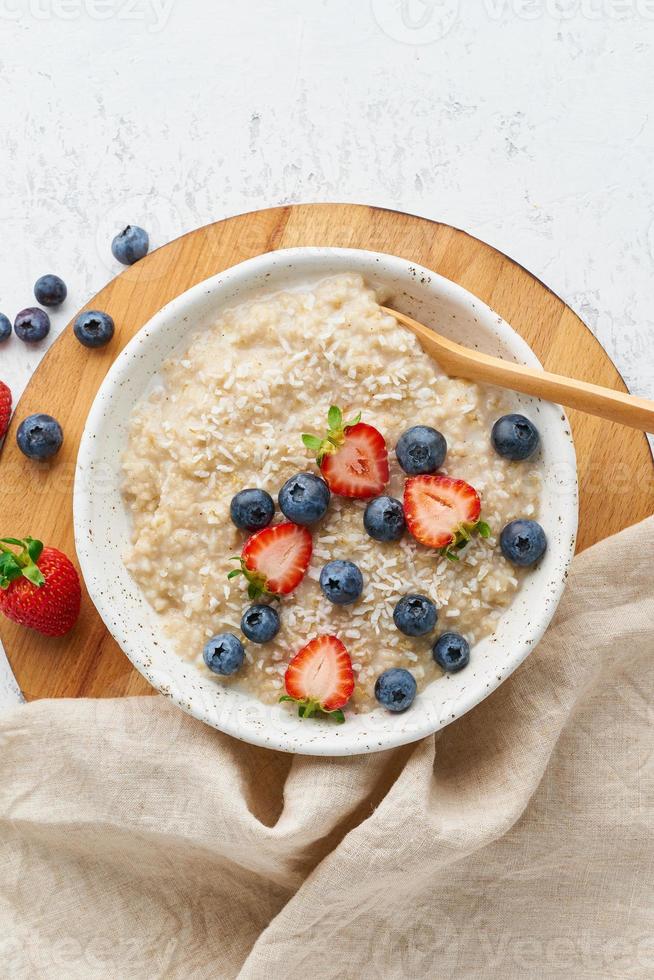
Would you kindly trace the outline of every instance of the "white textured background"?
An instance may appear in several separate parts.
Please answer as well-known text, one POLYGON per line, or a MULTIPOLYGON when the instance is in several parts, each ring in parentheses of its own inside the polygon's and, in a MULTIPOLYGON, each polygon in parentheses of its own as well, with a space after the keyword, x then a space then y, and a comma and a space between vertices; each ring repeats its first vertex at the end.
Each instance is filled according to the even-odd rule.
MULTIPOLYGON (((633 391, 654 397, 654 311, 651 298, 654 259, 654 0, 241 0, 0 0, 0 255, 0 310, 11 316, 32 302, 31 285, 44 272, 60 273, 69 286, 69 301, 53 318, 52 340, 76 309, 121 269, 110 256, 110 237, 128 221, 144 225, 155 247, 194 227, 236 212, 292 201, 332 200, 371 203, 415 212, 456 225, 502 249, 544 280, 582 316, 611 354, 633 391)), ((0 374, 18 397, 43 353, 12 340, 0 348, 0 374)), ((0 699, 17 696, 0 674, 0 699)))

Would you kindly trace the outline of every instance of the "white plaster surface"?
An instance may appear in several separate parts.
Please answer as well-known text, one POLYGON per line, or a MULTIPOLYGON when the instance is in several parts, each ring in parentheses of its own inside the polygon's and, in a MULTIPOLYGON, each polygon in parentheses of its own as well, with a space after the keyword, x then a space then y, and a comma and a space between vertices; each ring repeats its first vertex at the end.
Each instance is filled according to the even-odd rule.
MULTIPOLYGON (((69 299, 53 317, 52 340, 75 310, 122 268, 110 256, 110 237, 128 221, 148 228, 154 247, 197 226, 234 213, 287 202, 329 200, 369 203, 415 212, 459 226, 505 251, 545 281, 580 314, 615 360, 632 390, 654 398, 654 308, 651 297, 654 268, 654 0, 247 0, 0 0, 0 219, 0 309, 11 317, 33 302, 32 283, 44 272, 57 272, 68 282, 69 299)), ((19 396, 47 346, 29 349, 13 338, 0 348, 0 375, 19 396)), ((0 704, 16 698, 16 690, 0 664, 0 704)))

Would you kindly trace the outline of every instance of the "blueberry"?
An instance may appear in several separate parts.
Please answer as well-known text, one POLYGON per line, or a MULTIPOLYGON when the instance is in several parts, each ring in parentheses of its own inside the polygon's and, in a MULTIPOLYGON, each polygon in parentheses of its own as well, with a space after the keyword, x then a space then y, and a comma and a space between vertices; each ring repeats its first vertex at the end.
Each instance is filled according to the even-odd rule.
POLYGON ((331 496, 329 488, 325 481, 312 473, 302 472, 288 479, 281 489, 278 496, 280 509, 289 520, 300 525, 310 525, 320 520, 326 513, 331 496))
POLYGON ((222 675, 230 675, 236 673, 242 666, 245 656, 243 645, 237 637, 230 633, 222 633, 210 639, 205 645, 203 651, 203 658, 206 665, 212 672, 222 675))
POLYGON ((149 252, 149 237, 147 231, 137 226, 129 225, 113 238, 111 249, 113 256, 124 265, 131 265, 141 259, 149 252))
POLYGON ((363 576, 357 565, 350 561, 342 560, 335 560, 326 564, 322 569, 320 575, 320 586, 327 599, 338 605, 347 605, 356 601, 361 595, 363 588, 363 576))
POLYGON ((438 617, 437 607, 428 597, 418 594, 407 594, 400 599, 396 605, 393 614, 394 622, 398 630, 408 636, 421 636, 431 632, 436 624, 438 617))
POLYGON ((379 703, 388 710, 395 713, 404 711, 410 707, 416 697, 417 687, 415 679, 409 671, 403 668, 390 668, 382 673, 376 680, 374 694, 379 703))
POLYGON ((533 455, 539 446, 540 439, 538 431, 534 424, 525 416, 518 414, 508 414, 497 420, 493 426, 491 434, 491 442, 496 452, 501 456, 513 461, 522 461, 533 455))
POLYGON ((504 557, 514 565, 525 567, 535 564, 544 554, 547 548, 547 540, 544 530, 537 522, 525 519, 513 521, 506 525, 500 534, 500 546, 504 557))
POLYGON ((63 303, 67 295, 67 287, 63 280, 58 276, 51 274, 46 274, 38 279, 34 287, 34 294, 38 303, 45 306, 58 306, 63 303))
POLYGON ((241 628, 245 636, 250 640, 256 643, 266 643, 273 639, 280 629, 280 621, 278 613, 272 606, 264 604, 255 604, 246 609, 241 620, 241 628))
POLYGON ((0 313, 0 342, 4 342, 11 336, 12 328, 9 318, 4 315, 0 313))
POLYGON ((230 515, 233 522, 240 529, 252 531, 260 530, 268 526, 273 519, 275 507, 272 497, 265 490, 249 488, 241 491, 232 498, 230 506, 230 515))
POLYGON ((432 648, 432 656, 436 663, 446 672, 453 673, 460 671, 469 663, 470 655, 470 648, 466 639, 458 633, 452 632, 445 632, 437 639, 432 648))
POLYGON ((74 322, 74 333, 79 342, 89 348, 99 348, 109 343, 113 337, 115 328, 113 318, 108 314, 101 311, 86 311, 79 315, 74 322))
POLYGON ((50 330, 50 320, 48 314, 44 311, 38 308, 27 308, 17 314, 14 324, 14 329, 18 337, 23 341, 29 343, 35 343, 40 341, 46 337, 50 330))
POLYGON ((400 540, 405 528, 405 521, 402 503, 398 500, 389 496, 379 496, 369 502, 364 513, 364 527, 369 536, 375 540, 384 542, 400 540))
POLYGON ((63 432, 58 422, 48 414, 35 414, 26 418, 20 425, 17 431, 17 443, 20 449, 28 458, 36 460, 44 460, 53 457, 59 450, 63 441, 63 432))
POLYGON ((410 476, 433 473, 443 465, 447 452, 447 443, 443 435, 431 426, 417 425, 407 430, 400 436, 395 449, 398 462, 402 469, 410 476))

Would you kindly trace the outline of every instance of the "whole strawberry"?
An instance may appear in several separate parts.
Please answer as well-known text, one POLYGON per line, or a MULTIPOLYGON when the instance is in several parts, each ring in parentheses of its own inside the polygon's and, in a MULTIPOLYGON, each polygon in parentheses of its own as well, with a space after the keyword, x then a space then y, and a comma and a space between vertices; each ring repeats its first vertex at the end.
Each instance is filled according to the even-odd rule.
POLYGON ((10 389, 4 382, 0 381, 0 441, 4 438, 8 429, 11 416, 12 406, 12 397, 10 389))
POLYGON ((22 540, 11 538, 0 539, 0 611, 11 620, 23 626, 33 629, 46 636, 62 636, 71 630, 78 618, 81 601, 81 587, 76 569, 64 554, 53 548, 44 548, 41 542, 28 537, 22 540))

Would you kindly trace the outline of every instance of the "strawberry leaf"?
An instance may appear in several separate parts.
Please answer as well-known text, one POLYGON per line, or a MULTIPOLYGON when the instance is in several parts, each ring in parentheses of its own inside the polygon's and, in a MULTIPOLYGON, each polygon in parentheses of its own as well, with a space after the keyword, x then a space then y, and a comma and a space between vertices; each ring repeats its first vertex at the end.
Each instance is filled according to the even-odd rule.
POLYGON ((346 430, 359 422, 361 417, 360 413, 350 421, 344 421, 342 410, 336 405, 331 405, 328 411, 328 429, 325 437, 321 438, 304 432, 301 437, 305 447, 315 454, 317 463, 320 467, 325 455, 332 453, 339 449, 344 442, 346 430))
POLYGON ((22 575, 26 578, 33 584, 39 587, 45 584, 45 579, 42 573, 36 564, 31 563, 22 569, 22 575))
POLYGON ((449 545, 439 549, 439 553, 444 557, 451 561, 459 561, 460 559, 456 552, 463 550, 467 546, 471 539, 473 534, 476 533, 483 538, 488 538, 492 532, 488 524, 485 521, 481 520, 474 524, 462 524, 456 531, 449 545))
POLYGON ((336 723, 340 724, 345 722, 345 715, 341 708, 331 711, 327 711, 321 707, 317 701, 309 699, 305 700, 299 700, 287 694, 285 694, 279 697, 279 702, 291 702, 296 704, 298 708, 298 716, 303 719, 314 717, 318 715, 328 718, 333 718, 336 723))
POLYGON ((12 581, 22 576, 22 569, 15 556, 10 553, 2 553, 0 556, 0 586, 4 591, 8 588, 12 581))
POLYGON ((26 549, 31 560, 36 563, 40 557, 43 551, 43 543, 28 536, 25 540, 26 549))
POLYGON ((337 406, 330 406, 328 413, 328 425, 330 430, 335 431, 341 430, 343 425, 343 418, 341 409, 337 406))
POLYGON ((344 423, 343 428, 346 429, 353 427, 359 423, 361 419, 361 413, 359 412, 354 418, 349 421, 344 423))
POLYGON ((453 562, 460 562, 459 556, 455 552, 451 550, 451 546, 449 546, 440 549, 439 552, 442 556, 449 560, 453 562))
POLYGON ((227 579, 230 580, 240 575, 244 576, 248 583, 248 595, 250 599, 256 599, 265 596, 274 595, 267 591, 264 578, 261 574, 251 571, 246 565, 242 557, 233 557, 229 560, 240 562, 240 567, 232 570, 227 574, 227 579))
POLYGON ((43 550, 42 543, 29 537, 23 540, 8 538, 0 539, 0 588, 7 589, 11 583, 21 576, 26 578, 33 584, 41 588, 45 583, 45 578, 36 563, 43 550), (23 549, 18 555, 5 545, 7 544, 17 545, 23 549))
POLYGON ((308 434, 302 434, 302 440, 305 446, 313 452, 319 453, 322 447, 322 440, 316 436, 308 434))

